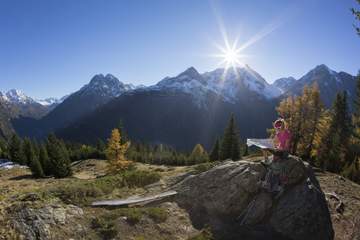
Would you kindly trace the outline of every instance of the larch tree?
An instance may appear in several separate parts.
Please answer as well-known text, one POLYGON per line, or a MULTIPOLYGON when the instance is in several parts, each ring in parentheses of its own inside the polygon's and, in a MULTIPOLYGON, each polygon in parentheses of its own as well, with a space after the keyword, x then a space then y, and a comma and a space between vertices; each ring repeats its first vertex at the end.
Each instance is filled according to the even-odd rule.
POLYGON ((127 151, 130 146, 130 142, 128 142, 122 143, 120 130, 116 128, 112 130, 111 136, 108 140, 108 143, 106 151, 106 155, 109 162, 109 164, 108 171, 111 173, 115 173, 126 169, 130 166, 131 162, 126 159, 125 155, 127 151))
POLYGON ((320 98, 320 92, 317 85, 310 86, 312 87, 305 86, 302 95, 295 97, 289 97, 280 102, 279 106, 277 107, 277 111, 280 116, 284 118, 287 123, 289 130, 292 134, 291 153, 302 157, 306 159, 310 160, 311 154, 315 144, 315 137, 320 129, 320 120, 325 110, 320 98))
POLYGON ((189 161, 194 164, 207 162, 209 161, 209 157, 207 152, 205 150, 201 144, 196 144, 189 158, 189 161))

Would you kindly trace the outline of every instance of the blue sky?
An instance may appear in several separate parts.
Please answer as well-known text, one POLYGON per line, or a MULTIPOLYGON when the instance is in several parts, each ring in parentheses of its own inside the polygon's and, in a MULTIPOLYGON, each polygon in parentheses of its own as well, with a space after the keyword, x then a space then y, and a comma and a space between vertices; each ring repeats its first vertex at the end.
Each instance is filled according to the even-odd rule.
POLYGON ((77 90, 89 81, 95 73, 111 73, 124 82, 149 85, 157 82, 166 76, 174 76, 192 65, 201 72, 215 69, 219 60, 208 55, 219 52, 213 43, 223 44, 223 39, 220 29, 220 24, 224 27, 231 41, 238 37, 240 45, 255 37, 261 38, 243 51, 248 57, 243 60, 270 82, 280 77, 291 76, 298 78, 317 65, 323 63, 337 71, 343 70, 355 75, 360 67, 360 40, 353 28, 354 19, 350 12, 350 8, 356 5, 355 0, 278 0, 274 1, 246 0, 239 1, 235 0, 180 0, 141 0, 103 0, 0 0, 0 90, 7 90, 11 88, 21 89, 31 96, 41 98, 52 96, 58 97, 77 90))

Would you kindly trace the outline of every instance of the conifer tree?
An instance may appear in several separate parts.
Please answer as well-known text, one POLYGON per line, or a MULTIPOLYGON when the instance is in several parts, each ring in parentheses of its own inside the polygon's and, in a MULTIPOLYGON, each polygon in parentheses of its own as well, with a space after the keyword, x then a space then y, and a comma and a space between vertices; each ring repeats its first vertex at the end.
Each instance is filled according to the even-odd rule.
POLYGON ((46 148, 42 143, 39 148, 39 160, 41 165, 43 169, 44 175, 49 176, 47 175, 51 175, 51 168, 48 153, 46 148))
POLYGON ((230 158, 234 160, 236 160, 240 159, 239 138, 236 127, 234 114, 232 114, 229 121, 228 125, 225 130, 224 133, 221 143, 220 148, 220 160, 225 160, 230 158))
POLYGON ((330 124, 328 129, 322 138, 320 146, 318 152, 317 156, 319 162, 323 164, 323 168, 330 171, 334 172, 339 173, 342 169, 347 163, 348 156, 349 152, 349 142, 351 134, 351 122, 348 110, 347 93, 343 92, 344 93, 338 93, 334 102, 331 114, 330 124))
POLYGON ((29 138, 24 138, 22 145, 23 143, 23 151, 25 155, 25 159, 24 164, 28 166, 30 166, 32 155, 36 153, 35 152, 31 141, 29 138))
POLYGON ((126 159, 125 155, 130 145, 130 142, 121 143, 121 134, 119 130, 120 129, 113 129, 111 135, 110 139, 109 137, 107 148, 106 151, 106 155, 109 162, 109 169, 108 167, 109 172, 114 173, 118 172, 119 171, 127 169, 131 163, 131 162, 126 159))
POLYGON ((34 177, 40 178, 45 176, 44 175, 43 170, 39 160, 38 155, 37 155, 32 142, 28 139, 27 138, 24 142, 24 151, 26 154, 26 158, 31 171, 34 177))
POLYGON ((244 151, 243 156, 248 156, 249 154, 249 149, 247 144, 245 144, 244 147, 244 151))
POLYGON ((218 161, 219 159, 220 148, 220 144, 219 139, 216 139, 215 143, 212 150, 210 154, 210 161, 218 161))
POLYGON ((15 134, 11 137, 9 145, 9 156, 11 161, 21 164, 24 164, 26 160, 24 155, 22 143, 21 139, 15 134))
POLYGON ((5 158, 5 159, 9 158, 8 147, 8 145, 5 140, 1 139, 0 140, 0 158, 5 158))
POLYGON ((71 164, 68 151, 63 141, 59 140, 54 134, 50 134, 47 139, 47 141, 46 146, 49 158, 49 163, 51 170, 51 174, 58 178, 63 178, 71 175, 72 174, 71 169, 71 164))

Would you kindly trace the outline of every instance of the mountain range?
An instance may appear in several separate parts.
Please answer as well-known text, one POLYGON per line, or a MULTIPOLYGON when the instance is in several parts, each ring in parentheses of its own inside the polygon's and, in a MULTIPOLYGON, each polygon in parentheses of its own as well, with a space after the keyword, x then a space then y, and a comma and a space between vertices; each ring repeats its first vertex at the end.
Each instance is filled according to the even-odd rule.
POLYGON ((240 134, 243 138, 250 137, 265 137, 267 129, 276 117, 275 107, 281 99, 287 96, 300 94, 304 86, 316 83, 320 88, 321 96, 326 106, 330 106, 337 92, 341 90, 347 90, 351 99, 355 96, 355 77, 344 72, 336 72, 323 65, 317 66, 298 80, 291 77, 278 79, 271 85, 256 71, 246 66, 226 70, 221 68, 200 74, 193 66, 174 77, 168 77, 149 87, 124 84, 111 74, 104 75, 100 74, 94 76, 89 83, 76 92, 61 101, 53 100, 54 104, 47 104, 41 101, 29 100, 33 105, 46 107, 55 106, 44 115, 18 114, 11 116, 11 124, 19 135, 42 138, 51 132, 56 132, 59 136, 69 140, 89 143, 93 143, 98 139, 106 139, 112 129, 122 122, 131 138, 135 140, 153 143, 165 143, 179 148, 189 150, 195 143, 201 143, 209 148, 221 133, 226 125, 231 113, 235 114, 238 123, 240 134))

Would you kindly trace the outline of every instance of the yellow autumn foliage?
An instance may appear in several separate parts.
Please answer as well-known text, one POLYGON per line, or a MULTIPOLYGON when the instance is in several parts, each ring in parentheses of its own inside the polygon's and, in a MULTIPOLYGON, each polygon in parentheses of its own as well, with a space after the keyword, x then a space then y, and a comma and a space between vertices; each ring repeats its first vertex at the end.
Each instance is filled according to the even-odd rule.
POLYGON ((106 150, 106 155, 109 163, 108 168, 108 172, 111 173, 115 173, 120 171, 125 170, 130 166, 132 162, 126 159, 125 155, 127 151, 130 146, 130 142, 121 143, 121 134, 119 130, 120 129, 113 129, 111 135, 111 136, 108 140, 108 142, 106 150))

